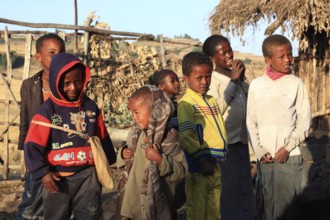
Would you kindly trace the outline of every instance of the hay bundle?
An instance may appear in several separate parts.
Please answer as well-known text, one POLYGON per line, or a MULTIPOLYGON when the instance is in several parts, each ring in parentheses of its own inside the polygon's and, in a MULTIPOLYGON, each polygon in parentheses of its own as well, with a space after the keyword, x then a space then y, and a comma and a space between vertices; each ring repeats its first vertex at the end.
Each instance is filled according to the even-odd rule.
MULTIPOLYGON (((132 122, 131 115, 128 109, 128 98, 132 93, 134 91, 147 83, 150 75, 162 68, 161 60, 155 47, 143 46, 136 44, 119 41, 115 41, 108 39, 102 39, 94 35, 91 39, 90 64, 92 75, 87 88, 87 95, 94 100, 103 111, 104 116, 107 126, 113 127, 124 128, 130 126, 132 122)), ((177 60, 168 60, 168 67, 180 66, 179 61, 177 60)))

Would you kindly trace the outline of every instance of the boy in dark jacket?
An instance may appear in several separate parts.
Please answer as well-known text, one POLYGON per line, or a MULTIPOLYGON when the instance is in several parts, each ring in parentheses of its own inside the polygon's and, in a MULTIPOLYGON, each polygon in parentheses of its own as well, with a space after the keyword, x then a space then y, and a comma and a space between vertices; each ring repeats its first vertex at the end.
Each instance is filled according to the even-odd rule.
MULTIPOLYGON (((49 83, 49 68, 52 57, 56 54, 65 52, 65 42, 61 37, 54 33, 47 33, 36 40, 36 50, 35 59, 41 64, 42 68, 39 72, 23 81, 20 91, 21 101, 20 117, 19 136, 18 149, 23 151, 24 143, 30 124, 32 118, 41 104, 48 99, 50 94, 49 83)), ((22 201, 18 208, 15 218, 16 220, 20 220, 24 217, 29 219, 42 218, 41 193, 37 193, 42 191, 41 181, 35 181, 28 169, 24 178, 25 181, 24 186, 24 191, 22 195, 22 201), (34 197, 30 197, 33 193, 34 197)))

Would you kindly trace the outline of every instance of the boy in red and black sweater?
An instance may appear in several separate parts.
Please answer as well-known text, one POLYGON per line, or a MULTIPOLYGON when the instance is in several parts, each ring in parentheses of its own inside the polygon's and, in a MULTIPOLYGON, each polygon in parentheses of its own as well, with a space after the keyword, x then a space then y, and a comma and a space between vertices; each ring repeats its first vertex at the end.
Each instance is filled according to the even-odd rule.
MULTIPOLYGON (((60 130, 47 127, 33 123, 31 123, 24 146, 25 158, 27 166, 35 179, 41 179, 44 188, 42 197, 43 197, 44 219, 69 219, 72 212, 77 219, 102 219, 101 187, 97 179, 91 147, 87 140, 77 135, 60 130), (56 200, 56 206, 53 205, 56 200)), ((82 63, 78 58, 73 55, 63 53, 54 55, 50 65, 50 72, 49 81, 51 92, 50 98, 44 103, 40 107, 32 120, 44 122, 78 131, 89 136, 98 136, 101 140, 104 151, 110 164, 114 163, 116 159, 116 155, 110 138, 108 134, 101 114, 95 102, 88 98, 84 93, 90 74, 89 68, 82 63)))

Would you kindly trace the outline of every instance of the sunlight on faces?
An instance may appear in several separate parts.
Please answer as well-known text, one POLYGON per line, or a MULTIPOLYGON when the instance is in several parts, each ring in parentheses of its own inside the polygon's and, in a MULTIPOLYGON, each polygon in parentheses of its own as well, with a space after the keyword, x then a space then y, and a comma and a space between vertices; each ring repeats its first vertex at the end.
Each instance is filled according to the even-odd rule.
POLYGON ((267 65, 269 65, 272 71, 287 74, 291 72, 291 66, 293 61, 292 48, 290 44, 282 44, 284 45, 276 46, 271 46, 272 56, 270 57, 265 57, 265 61, 267 65))
POLYGON ((187 83, 192 90, 202 95, 205 95, 208 91, 211 83, 212 69, 209 65, 205 64, 200 64, 202 65, 194 65, 192 68, 191 72, 188 76, 184 75, 183 77, 186 84, 187 83))
POLYGON ((166 75, 163 80, 163 84, 161 85, 159 85, 159 89, 163 90, 167 95, 168 97, 172 98, 177 95, 179 94, 180 90, 180 85, 179 80, 177 75, 173 73, 170 73, 166 75))
POLYGON ((223 67, 221 68, 226 68, 230 69, 232 66, 233 60, 234 58, 233 51, 229 43, 225 41, 221 41, 215 48, 215 52, 216 51, 213 57, 212 56, 212 61, 218 66, 223 67))
POLYGON ((148 129, 149 119, 151 111, 150 103, 143 101, 145 100, 141 97, 137 97, 135 98, 130 98, 129 101, 129 110, 131 111, 134 123, 136 123, 140 129, 144 129, 142 130, 148 129))
POLYGON ((84 83, 84 72, 83 67, 75 67, 62 75, 60 81, 59 89, 61 93, 67 101, 77 101, 82 91, 84 83))

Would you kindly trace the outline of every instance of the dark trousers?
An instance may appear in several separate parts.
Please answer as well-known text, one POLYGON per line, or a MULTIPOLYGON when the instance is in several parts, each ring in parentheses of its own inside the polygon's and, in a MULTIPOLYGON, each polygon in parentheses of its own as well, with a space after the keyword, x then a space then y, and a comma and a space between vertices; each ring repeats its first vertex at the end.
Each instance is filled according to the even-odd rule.
POLYGON ((262 185, 263 189, 264 203, 265 220, 272 220, 276 219, 280 217, 285 208, 292 200, 295 196, 301 192, 304 186, 303 163, 303 159, 301 154, 296 156, 290 156, 285 163, 279 163, 275 161, 273 163, 261 164, 262 185))
POLYGON ((96 173, 95 167, 90 167, 71 176, 66 177, 62 177, 60 181, 56 182, 60 190, 56 193, 51 193, 45 190, 44 190, 42 195, 44 208, 44 215, 45 219, 50 220, 69 219, 72 212, 77 220, 90 220, 103 219, 101 196, 101 191, 102 189, 98 181, 96 173))
POLYGON ((228 145, 227 157, 226 161, 220 161, 222 186, 221 201, 221 220, 250 220, 254 219, 254 214, 253 191, 250 160, 248 144, 238 143, 228 145))
POLYGON ((42 193, 43 187, 41 181, 42 180, 36 180, 35 181, 32 175, 28 170, 25 175, 25 180, 24 191, 22 195, 22 201, 20 205, 18 206, 18 210, 16 215, 15 218, 17 220, 23 220, 24 218, 31 219, 38 219, 38 217, 42 217, 43 213, 42 206, 42 193))

